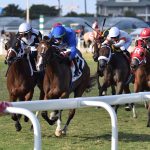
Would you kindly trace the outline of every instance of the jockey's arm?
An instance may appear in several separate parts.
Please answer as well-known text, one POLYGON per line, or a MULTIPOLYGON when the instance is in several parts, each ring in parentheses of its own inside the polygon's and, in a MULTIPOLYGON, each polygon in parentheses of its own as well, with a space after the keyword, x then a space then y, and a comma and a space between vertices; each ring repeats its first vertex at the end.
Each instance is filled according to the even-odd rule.
POLYGON ((121 40, 118 42, 114 44, 113 45, 118 48, 121 47, 125 44, 125 40, 121 39, 123 40, 121 40))
POLYGON ((67 42, 68 44, 68 48, 70 48, 71 52, 69 56, 71 60, 74 59, 77 52, 78 51, 76 47, 77 44, 76 37, 73 33, 72 36, 69 37, 67 42))
POLYGON ((106 45, 110 43, 111 41, 111 39, 108 35, 106 39, 102 44, 103 45, 105 45, 106 43, 106 45))

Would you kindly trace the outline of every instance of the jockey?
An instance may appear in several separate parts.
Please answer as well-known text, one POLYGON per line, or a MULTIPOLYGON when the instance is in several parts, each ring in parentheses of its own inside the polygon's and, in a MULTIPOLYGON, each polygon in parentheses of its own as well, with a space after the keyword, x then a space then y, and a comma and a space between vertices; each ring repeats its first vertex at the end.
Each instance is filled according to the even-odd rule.
MULTIPOLYGON (((25 55, 25 54, 29 53, 29 58, 32 65, 33 71, 36 71, 36 68, 35 63, 37 55, 37 51, 36 47, 39 42, 42 38, 42 34, 37 30, 31 27, 32 26, 28 23, 22 23, 19 27, 18 32, 16 36, 16 42, 19 42, 20 48, 18 53, 18 57, 24 57, 25 55)), ((12 48, 15 49, 15 42, 14 45, 13 44, 12 48)))
POLYGON ((102 45, 106 44, 113 43, 112 46, 115 50, 115 48, 119 48, 119 51, 120 49, 123 53, 124 54, 128 56, 130 59, 130 52, 129 54, 128 49, 132 42, 132 38, 131 37, 127 32, 120 30, 116 27, 112 27, 109 31, 109 33, 106 39, 102 44, 102 45))
MULTIPOLYGON (((128 49, 132 42, 132 38, 131 37, 127 32, 120 30, 116 27, 112 27, 109 31, 108 35, 106 39, 102 44, 102 45, 106 44, 113 43, 112 46, 113 49, 117 51, 116 49, 118 49, 122 51, 124 55, 126 55, 130 60, 130 52, 129 54, 128 49)), ((126 83, 127 84, 128 84, 133 81, 134 77, 133 73, 131 72, 130 71, 130 75, 126 83)))
POLYGON ((99 29, 98 20, 96 19, 92 25, 92 27, 94 30, 98 30, 99 29))
POLYGON ((75 76, 78 76, 79 72, 79 69, 76 61, 75 56, 78 52, 78 49, 76 47, 77 43, 76 39, 76 35, 74 31, 69 27, 64 27, 61 25, 54 27, 52 31, 52 32, 48 35, 50 39, 52 36, 55 40, 55 44, 59 46, 60 49, 66 49, 67 47, 67 50, 63 52, 66 55, 64 56, 68 56, 69 60, 74 62, 75 68, 75 76))
POLYGON ((141 31, 139 39, 137 40, 135 45, 137 46, 141 46, 145 48, 150 52, 150 28, 145 28, 141 31))

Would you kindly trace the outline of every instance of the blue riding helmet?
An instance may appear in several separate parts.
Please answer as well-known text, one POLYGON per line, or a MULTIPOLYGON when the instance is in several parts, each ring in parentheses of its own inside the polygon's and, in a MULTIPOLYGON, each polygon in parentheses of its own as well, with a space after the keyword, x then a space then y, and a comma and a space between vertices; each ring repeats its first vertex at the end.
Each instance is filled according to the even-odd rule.
POLYGON ((66 29, 62 26, 57 26, 53 28, 52 34, 54 37, 55 38, 62 38, 66 33, 66 29))

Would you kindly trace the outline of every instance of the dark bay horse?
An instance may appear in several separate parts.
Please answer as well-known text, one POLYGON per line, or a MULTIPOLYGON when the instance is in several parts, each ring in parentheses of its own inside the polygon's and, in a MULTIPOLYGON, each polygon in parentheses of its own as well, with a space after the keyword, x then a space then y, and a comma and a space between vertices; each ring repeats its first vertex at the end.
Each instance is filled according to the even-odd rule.
MULTIPOLYGON (((108 87, 112 87, 112 94, 122 94, 123 92, 126 93, 130 93, 129 84, 126 83, 130 74, 130 68, 129 63, 121 52, 117 52, 113 53, 112 48, 108 45, 104 45, 98 48, 97 49, 97 55, 95 58, 95 60, 97 56, 98 66, 98 72, 100 76, 103 76, 103 81, 102 86, 99 87, 99 94, 102 95, 105 90, 106 92, 108 87)), ((133 108, 133 117, 136 117, 135 111, 133 108)), ((118 106, 119 105, 115 106, 115 110, 117 113, 118 106)), ((134 104, 130 105, 134 108, 134 104)))
MULTIPOLYGON (((11 48, 11 44, 9 44, 7 46, 7 51, 6 60, 5 60, 8 65, 8 69, 6 74, 7 80, 7 87, 9 94, 9 100, 12 102, 14 102, 18 100, 21 101, 26 101, 31 100, 33 96, 35 84, 36 85, 37 83, 40 90, 40 99, 43 99, 44 97, 43 85, 43 81, 41 80, 39 83, 38 77, 35 73, 32 74, 32 70, 28 60, 26 57, 18 57, 17 54, 18 52, 15 50, 11 48), (8 46, 9 45, 9 48, 8 46)), ((16 131, 20 131, 22 128, 19 120, 20 120, 21 115, 14 114, 13 113, 12 118, 15 122, 16 131)), ((28 120, 27 116, 23 119, 27 122, 28 120)), ((18 43, 16 43, 16 49, 18 49, 18 43)), ((7 42, 9 43, 9 41, 7 42)))
MULTIPOLYGON (((72 75, 69 62, 67 61, 66 61, 65 57, 61 55, 59 49, 53 46, 52 47, 49 41, 44 40, 42 41, 41 41, 37 49, 38 53, 37 70, 41 70, 45 65, 45 73, 43 86, 45 94, 44 100, 52 99, 56 99, 61 98, 59 99, 65 98, 69 98, 70 93, 74 92, 74 97, 81 97, 84 91, 92 86, 92 77, 90 77, 90 69, 85 60, 84 61, 84 65, 83 69, 82 74, 79 79, 75 80, 77 81, 72 82, 72 75)), ((75 113, 75 109, 70 109, 69 112, 68 118, 66 123, 65 124, 63 129, 61 129, 61 111, 56 110, 56 111, 51 113, 50 118, 48 118, 47 110, 42 112, 42 117, 51 125, 53 125, 57 119, 57 127, 55 133, 56 137, 57 136, 65 135, 69 124, 72 118, 74 117, 75 113), (55 116, 58 115, 58 117, 55 116)))
MULTIPOLYGON (((149 52, 145 49, 142 47, 135 47, 135 48, 131 55, 131 67, 133 71, 135 76, 134 85, 134 92, 139 92, 150 91, 150 52, 149 52)), ((144 103, 146 104, 146 108, 148 108, 148 118, 147 127, 150 127, 150 104, 144 103)))

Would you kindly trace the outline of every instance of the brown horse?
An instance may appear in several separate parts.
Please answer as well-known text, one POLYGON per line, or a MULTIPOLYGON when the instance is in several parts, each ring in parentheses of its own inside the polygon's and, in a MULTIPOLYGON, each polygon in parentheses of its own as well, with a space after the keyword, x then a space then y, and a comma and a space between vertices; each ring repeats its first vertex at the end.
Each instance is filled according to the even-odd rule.
MULTIPOLYGON (((147 50, 142 47, 135 47, 135 48, 131 55, 131 67, 133 71, 135 76, 134 85, 134 92, 138 92, 149 91, 150 89, 150 52, 146 51, 147 50)), ((148 107, 147 103, 145 103, 147 108, 148 108, 148 118, 147 127, 150 127, 150 104, 148 107)))
MULTIPOLYGON (((83 66, 82 74, 78 79, 73 82, 72 81, 72 75, 71 71, 70 66, 68 63, 68 61, 65 57, 61 55, 59 49, 53 46, 52 45, 51 47, 49 42, 45 40, 42 40, 37 48, 38 52, 37 70, 41 70, 45 65, 45 69, 44 84, 43 84, 45 95, 45 100, 52 99, 65 98, 69 98, 70 93, 74 91, 74 97, 81 97, 84 91, 93 85, 91 83, 93 78, 91 77, 90 76, 90 69, 87 64, 85 60, 83 60, 84 68, 83 66)), ((67 128, 72 118, 74 117, 75 113, 75 109, 73 109, 69 111, 69 115, 66 123, 63 129, 61 129, 61 111, 56 110, 55 112, 51 113, 50 119, 48 118, 47 111, 43 111, 42 114, 43 118, 51 125, 53 125, 57 119, 57 127, 55 133, 56 136, 61 136, 62 134, 66 134, 67 128), (58 117, 55 117, 57 113, 58 117)))
MULTIPOLYGON (((29 64, 29 62, 27 58, 23 57, 17 57, 17 51, 16 51, 10 47, 9 47, 7 51, 6 62, 8 65, 8 69, 6 74, 7 78, 7 87, 9 94, 9 98, 11 102, 13 102, 17 101, 18 98, 20 102, 21 101, 26 101, 31 100, 33 96, 35 84, 36 85, 37 83, 40 90, 40 99, 43 99, 44 97, 44 93, 42 84, 43 84, 42 80, 43 79, 39 80, 38 75, 33 73, 33 76, 32 74, 32 70, 29 64)), ((15 122, 16 131, 20 131, 22 128, 19 120, 20 120, 21 115, 14 114, 13 113, 12 118, 15 122)), ((28 120, 27 116, 23 119, 27 122, 28 120)), ((18 46, 17 44, 19 43, 16 43, 16 50, 18 46)))
MULTIPOLYGON (((126 93, 130 93, 129 85, 130 84, 126 83, 130 73, 130 68, 129 63, 123 54, 120 52, 113 53, 111 47, 108 45, 104 45, 98 48, 97 47, 97 52, 98 70, 98 74, 104 78, 102 85, 102 86, 99 87, 99 95, 103 95, 103 92, 107 91, 107 88, 111 86, 112 88, 112 94, 122 94, 123 92, 126 93), (115 88, 116 86, 116 90, 115 88)), ((135 111, 133 108, 133 117, 136 117, 135 111)), ((115 110, 117 113, 118 106, 119 105, 115 106, 115 110)), ((133 107, 134 105, 132 104, 131 106, 133 107)), ((96 60, 96 57, 95 58, 96 60)))

